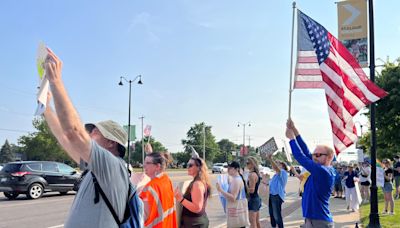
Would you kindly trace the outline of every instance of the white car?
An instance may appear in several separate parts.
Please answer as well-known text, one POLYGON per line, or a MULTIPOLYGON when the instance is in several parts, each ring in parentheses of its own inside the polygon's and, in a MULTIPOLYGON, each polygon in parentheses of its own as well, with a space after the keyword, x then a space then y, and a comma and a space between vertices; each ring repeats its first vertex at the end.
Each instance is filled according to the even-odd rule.
POLYGON ((275 171, 268 167, 266 167, 259 165, 259 169, 260 173, 264 174, 268 174, 271 178, 275 175, 275 171))
POLYGON ((212 168, 212 173, 227 173, 228 164, 226 163, 215 163, 212 168))

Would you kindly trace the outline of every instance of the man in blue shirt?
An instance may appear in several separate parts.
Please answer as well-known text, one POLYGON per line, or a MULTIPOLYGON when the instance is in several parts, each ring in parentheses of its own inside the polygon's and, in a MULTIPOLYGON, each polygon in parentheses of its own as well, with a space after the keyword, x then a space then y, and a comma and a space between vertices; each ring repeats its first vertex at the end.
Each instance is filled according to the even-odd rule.
POLYGON ((272 227, 276 227, 277 224, 279 228, 283 228, 283 221, 281 211, 281 206, 284 201, 285 197, 285 188, 287 183, 288 177, 288 170, 287 166, 284 162, 280 161, 275 162, 272 157, 272 154, 268 154, 267 158, 271 163, 272 167, 276 173, 270 182, 269 209, 270 219, 272 227))
POLYGON ((307 146, 301 137, 292 120, 290 118, 287 122, 286 137, 290 139, 290 144, 292 151, 292 153, 296 160, 306 169, 311 173, 305 185, 302 201, 303 216, 305 219, 305 228, 311 228, 316 227, 320 228, 325 227, 329 228, 334 227, 332 216, 329 209, 329 199, 332 192, 335 176, 335 172, 331 164, 334 154, 333 150, 330 147, 322 145, 318 145, 312 155, 307 146))

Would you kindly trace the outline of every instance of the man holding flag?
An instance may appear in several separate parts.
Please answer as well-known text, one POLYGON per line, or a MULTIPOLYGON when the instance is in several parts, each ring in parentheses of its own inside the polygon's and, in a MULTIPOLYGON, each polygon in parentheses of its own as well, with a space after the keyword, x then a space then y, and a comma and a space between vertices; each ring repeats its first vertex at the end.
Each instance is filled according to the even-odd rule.
POLYGON ((305 228, 316 227, 320 228, 325 227, 329 228, 334 226, 332 215, 329 209, 329 201, 333 188, 335 172, 331 164, 334 154, 332 149, 323 145, 318 145, 312 155, 307 146, 301 137, 292 120, 290 118, 287 122, 286 137, 290 139, 290 146, 294 157, 307 171, 311 173, 304 187, 304 191, 302 197, 302 206, 303 216, 305 219, 305 228))

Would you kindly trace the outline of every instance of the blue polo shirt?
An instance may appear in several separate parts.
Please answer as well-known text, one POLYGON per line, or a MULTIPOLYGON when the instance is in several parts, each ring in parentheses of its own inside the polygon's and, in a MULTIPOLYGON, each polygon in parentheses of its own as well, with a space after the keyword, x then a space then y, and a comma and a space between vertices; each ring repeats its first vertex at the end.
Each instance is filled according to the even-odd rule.
POLYGON ((279 195, 283 202, 285 198, 285 188, 287 183, 288 177, 288 172, 282 169, 280 169, 280 172, 275 174, 271 180, 270 183, 270 194, 273 195, 279 195))

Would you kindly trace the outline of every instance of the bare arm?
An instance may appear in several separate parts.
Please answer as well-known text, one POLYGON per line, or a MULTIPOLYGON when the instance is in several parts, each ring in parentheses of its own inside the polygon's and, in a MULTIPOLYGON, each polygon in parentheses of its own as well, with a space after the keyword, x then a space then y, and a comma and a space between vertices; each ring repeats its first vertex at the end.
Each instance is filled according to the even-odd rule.
POLYGON ((278 175, 279 174, 281 170, 280 169, 277 165, 275 161, 273 160, 272 155, 272 154, 268 155, 267 157, 271 163, 272 167, 275 171, 278 175))
POLYGON ((228 192, 223 191, 218 184, 218 182, 216 186, 218 191, 227 199, 232 202, 234 202, 236 199, 239 193, 241 185, 237 180, 233 180, 231 183, 230 189, 231 191, 230 193, 228 192))
POLYGON ((258 180, 258 176, 254 173, 251 173, 249 177, 249 183, 248 187, 249 193, 254 193, 255 189, 255 186, 258 180))
POLYGON ((191 192, 191 194, 192 202, 191 202, 187 200, 182 201, 182 205, 189 210, 195 213, 199 213, 202 210, 204 202, 204 194, 206 190, 204 184, 200 181, 196 181, 193 185, 191 192))
POLYGON ((90 138, 83 126, 78 115, 69 98, 64 86, 61 76, 62 63, 58 57, 48 48, 49 53, 45 64, 46 70, 46 75, 50 83, 50 85, 53 96, 56 113, 56 116, 47 110, 46 109, 45 117, 48 124, 53 133, 68 154, 75 162, 79 163, 80 158, 87 162, 90 156, 90 138))

